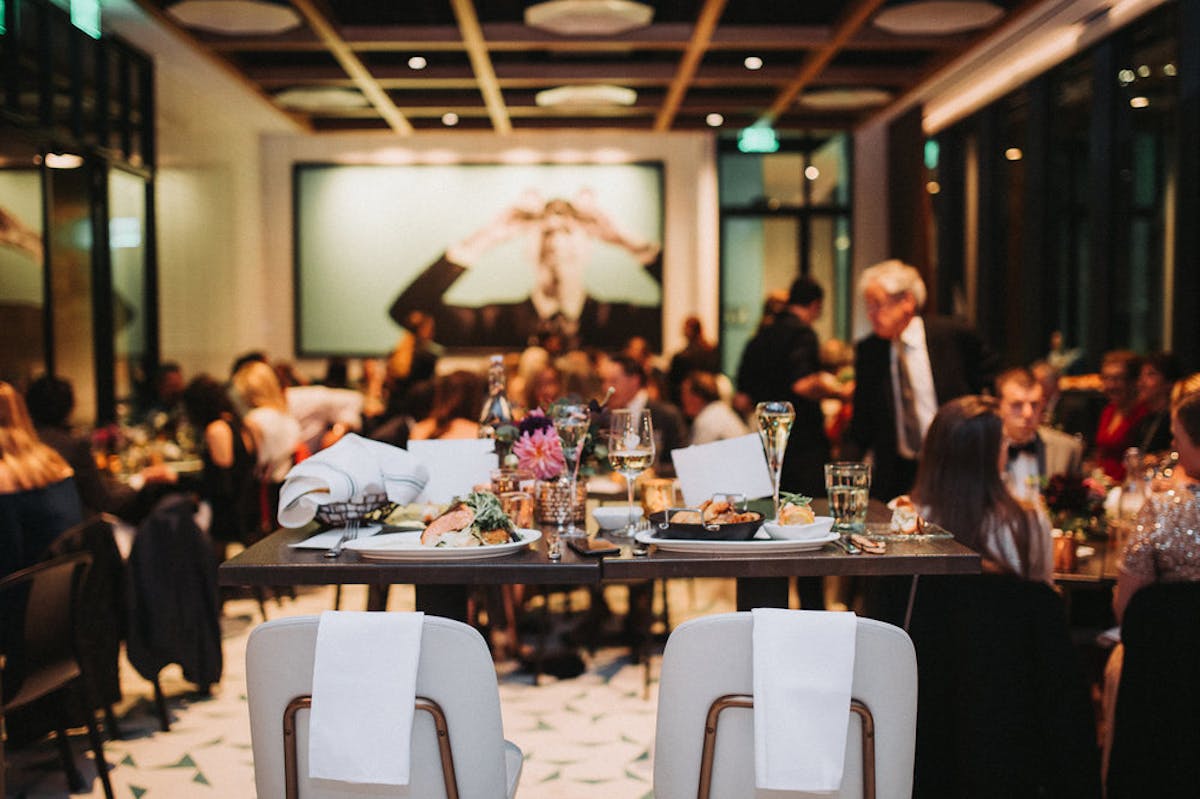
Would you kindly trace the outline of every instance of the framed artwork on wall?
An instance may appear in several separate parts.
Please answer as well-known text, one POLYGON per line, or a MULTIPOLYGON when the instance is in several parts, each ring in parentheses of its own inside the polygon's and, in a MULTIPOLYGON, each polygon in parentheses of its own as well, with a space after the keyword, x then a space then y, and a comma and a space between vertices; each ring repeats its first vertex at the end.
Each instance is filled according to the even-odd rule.
POLYGON ((434 341, 455 350, 519 349, 547 333, 558 333, 571 345, 617 349, 631 336, 642 335, 655 350, 661 347, 662 305, 663 179, 661 162, 625 164, 577 164, 363 165, 297 164, 293 173, 296 349, 299 356, 372 355, 387 351, 402 333, 432 319, 434 341))

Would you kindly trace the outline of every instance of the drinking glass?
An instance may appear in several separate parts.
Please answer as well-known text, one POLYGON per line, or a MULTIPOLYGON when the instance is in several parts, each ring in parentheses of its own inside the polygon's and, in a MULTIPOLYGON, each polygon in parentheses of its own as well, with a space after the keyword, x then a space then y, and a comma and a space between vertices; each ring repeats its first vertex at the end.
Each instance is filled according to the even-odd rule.
POLYGON ((869 464, 861 462, 834 462, 825 464, 825 480, 830 511, 834 518, 833 530, 846 535, 865 531, 871 479, 871 468, 869 464))
POLYGON ((756 421, 771 475, 773 495, 774 519, 779 519, 779 501, 781 470, 790 432, 795 416, 794 408, 790 402, 774 401, 759 403, 756 407, 756 421))
POLYGON ((655 451, 655 440, 650 411, 646 409, 636 413, 629 410, 614 410, 611 416, 608 453, 610 466, 625 477, 627 483, 628 501, 628 519, 625 534, 631 536, 637 531, 634 513, 634 481, 637 475, 649 468, 654 461, 655 451))
POLYGON ((587 404, 561 403, 553 407, 553 421, 562 446, 565 463, 564 473, 560 480, 566 490, 568 499, 563 505, 558 520, 559 533, 565 537, 576 537, 584 535, 584 531, 576 527, 577 480, 582 451, 587 437, 590 421, 590 410, 587 404))

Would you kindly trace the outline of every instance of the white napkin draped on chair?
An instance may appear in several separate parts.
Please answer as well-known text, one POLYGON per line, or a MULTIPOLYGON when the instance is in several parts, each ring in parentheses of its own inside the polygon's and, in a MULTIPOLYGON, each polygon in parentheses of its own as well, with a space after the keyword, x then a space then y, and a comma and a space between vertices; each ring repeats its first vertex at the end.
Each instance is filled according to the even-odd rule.
POLYGON ((343 782, 400 786, 409 784, 411 768, 411 741, 424 614, 419 612, 361 612, 327 611, 320 616, 313 667, 312 702, 309 723, 309 777, 343 782))
POLYGON ((301 527, 313 520, 319 505, 349 501, 364 494, 374 492, 386 493, 390 501, 405 504, 415 501, 430 480, 429 470, 422 460, 405 450, 353 434, 348 434, 331 446, 302 461, 290 470, 281 488, 277 519, 283 527, 301 527))
POLYGON ((815 792, 837 792, 842 780, 854 668, 857 622, 855 613, 758 608, 753 610, 753 670, 755 766, 756 784, 759 789, 815 792))

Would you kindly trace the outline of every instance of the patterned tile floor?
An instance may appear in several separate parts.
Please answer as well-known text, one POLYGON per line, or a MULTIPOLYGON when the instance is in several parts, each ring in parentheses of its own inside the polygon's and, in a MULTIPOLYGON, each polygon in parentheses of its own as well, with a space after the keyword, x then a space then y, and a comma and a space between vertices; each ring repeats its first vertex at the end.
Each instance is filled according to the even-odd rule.
MULTIPOLYGON (((518 794, 523 799, 643 799, 650 797, 657 685, 652 677, 648 699, 643 694, 644 668, 631 662, 626 649, 606 648, 585 656, 586 672, 569 680, 544 676, 537 687, 514 660, 497 665, 506 737, 522 748, 526 758, 518 794)), ((172 729, 164 734, 157 726, 150 686, 123 661, 122 684, 126 699, 117 710, 124 739, 105 742, 115 793, 121 799, 248 799, 255 796, 245 693, 244 652, 249 630, 260 620, 255 604, 247 599, 226 602, 224 623, 225 672, 219 688, 209 697, 198 697, 173 666, 163 673, 163 686, 172 708, 172 729)), ((36 799, 69 796, 52 741, 9 753, 8 794, 36 799)), ((733 582, 718 580, 679 580, 669 584, 672 624, 694 616, 733 609, 733 582)), ((296 599, 267 604, 271 618, 319 612, 332 606, 332 588, 301 590, 296 599)), ((78 763, 93 790, 76 796, 103 797, 88 750, 84 733, 74 739, 78 763)), ((411 587, 393 590, 389 609, 412 609, 411 587)), ((343 607, 362 607, 366 597, 360 587, 350 587, 343 596, 343 607)), ((621 612, 625 591, 610 588, 608 600, 615 611, 621 612)))

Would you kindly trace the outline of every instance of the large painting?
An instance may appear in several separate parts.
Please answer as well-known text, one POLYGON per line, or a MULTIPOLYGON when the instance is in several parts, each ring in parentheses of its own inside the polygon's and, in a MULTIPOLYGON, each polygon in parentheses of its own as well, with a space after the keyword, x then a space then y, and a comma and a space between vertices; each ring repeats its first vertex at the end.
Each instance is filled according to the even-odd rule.
POLYGON ((523 347, 542 333, 553 332, 578 345, 615 349, 631 336, 643 335, 656 350, 661 344, 663 207, 661 164, 572 165, 303 165, 297 165, 294 176, 297 352, 303 356, 369 355, 387 351, 401 334, 422 318, 434 320, 434 340, 448 347, 493 350, 523 347))

